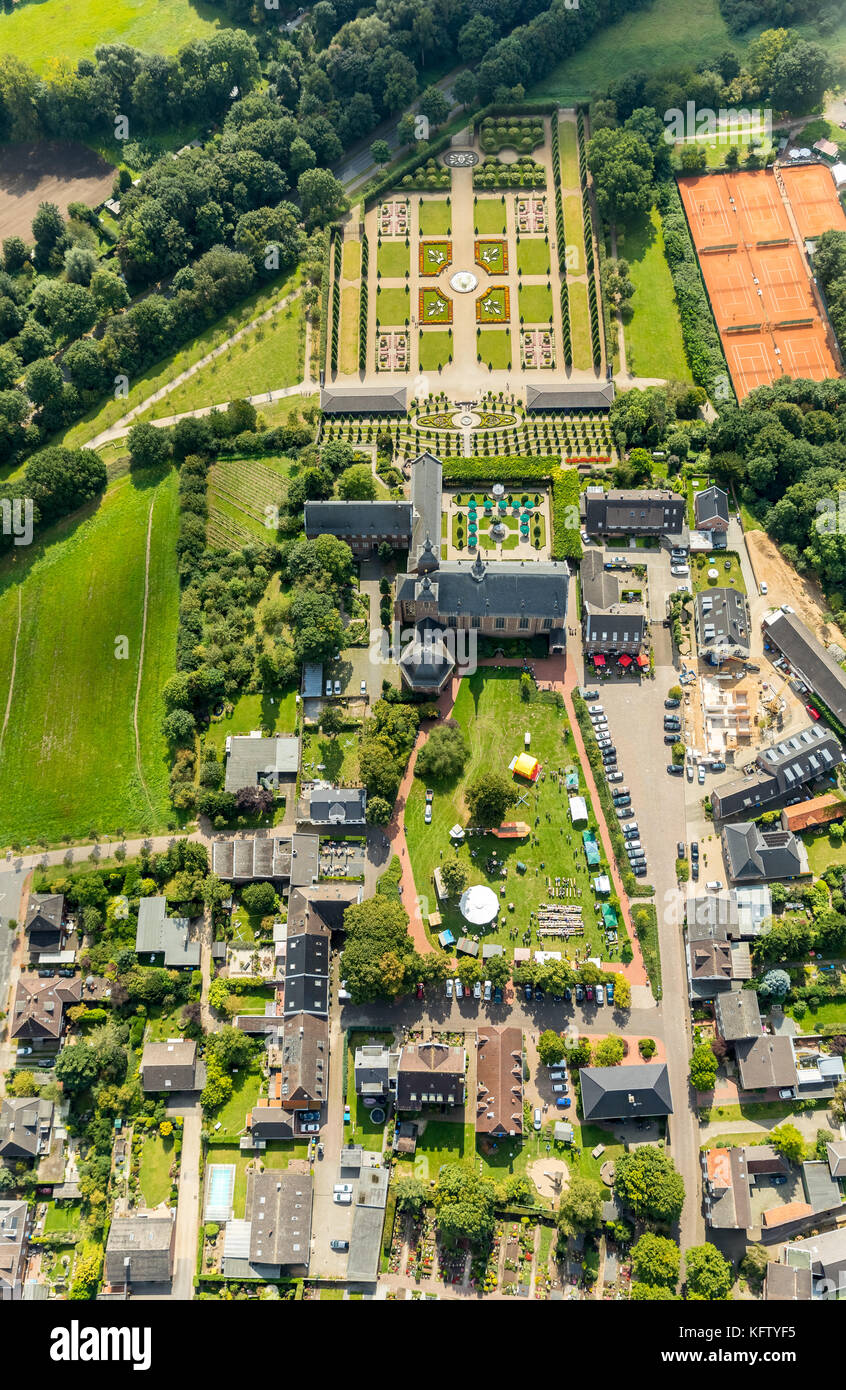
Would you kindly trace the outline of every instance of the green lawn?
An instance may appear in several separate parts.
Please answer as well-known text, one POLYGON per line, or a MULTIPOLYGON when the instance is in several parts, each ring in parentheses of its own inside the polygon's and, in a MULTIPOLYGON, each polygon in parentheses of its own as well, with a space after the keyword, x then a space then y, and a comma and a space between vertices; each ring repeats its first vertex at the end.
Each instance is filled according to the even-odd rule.
POLYGON ((580 179, 577 124, 575 120, 563 118, 559 123, 559 145, 560 153, 562 190, 580 190, 580 179))
MULTIPOLYGON (((796 1020, 802 1033, 813 1033, 825 1026, 836 1025, 846 1030, 846 1001, 840 1000, 820 1003, 816 1009, 809 1007, 802 1018, 796 1020)), ((793 1006, 788 1006, 784 1011, 794 1016, 793 1006)))
POLYGON ((102 832, 162 829, 172 815, 168 795, 169 760, 161 726, 163 710, 159 691, 174 670, 178 598, 175 546, 178 525, 177 474, 172 470, 120 477, 101 498, 49 530, 44 541, 8 556, 0 565, 0 710, 6 710, 20 597, 22 617, 10 718, 0 753, 0 845, 43 837, 55 844, 63 837, 86 838, 92 828, 102 832), (145 789, 137 770, 133 718, 142 631, 147 526, 152 505, 148 619, 139 705, 139 736, 145 789), (117 659, 116 639, 127 638, 128 658, 117 659))
POLYGON ((623 243, 618 245, 618 254, 629 262, 635 292, 631 300, 632 318, 623 326, 628 368, 634 375, 692 382, 692 377, 684 349, 680 320, 670 272, 665 256, 662 223, 657 209, 653 209, 649 217, 628 228, 623 243))
POLYGON ((226 738, 231 735, 248 733, 259 728, 265 730, 271 735, 278 733, 292 734, 296 721, 296 692, 292 689, 281 695, 275 694, 272 698, 267 692, 260 694, 248 694, 240 697, 234 706, 232 713, 210 723, 204 738, 222 754, 225 747, 226 738))
POLYGON ((585 276, 586 266, 583 224, 583 204, 579 194, 565 196, 563 200, 563 209, 565 224, 566 250, 566 267, 568 276, 585 276))
POLYGON ((404 278, 409 270, 410 262, 410 253, 404 239, 383 240, 377 251, 377 271, 382 277, 391 278, 404 278))
POLYGON ((341 293, 341 306, 338 367, 340 372, 350 374, 357 371, 359 360, 360 301, 360 289, 354 285, 343 286, 341 293))
POLYGON ((476 246, 476 262, 488 275, 501 275, 505 273, 506 265, 506 243, 500 240, 479 240, 476 246))
POLYGON ((509 315, 507 304, 507 292, 505 287, 490 287, 477 302, 477 322, 501 324, 509 322, 509 315))
POLYGON ((434 1180, 443 1165, 471 1161, 475 1151, 475 1125, 463 1123, 463 1111, 459 1111, 455 1121, 427 1119, 417 1141, 416 1154, 412 1156, 396 1156, 396 1170, 400 1176, 407 1176, 412 1173, 426 1180, 434 1180))
POLYGON ((69 447, 77 447, 95 437, 230 337, 260 316, 274 304, 288 296, 300 281, 302 273, 298 270, 286 280, 255 292, 192 339, 183 350, 163 358, 132 382, 127 398, 115 401, 111 399, 101 407, 88 413, 82 420, 73 426, 57 441, 69 447))
POLYGON ((592 364, 592 343, 590 323, 590 314, 585 281, 568 281, 568 296, 573 364, 577 369, 589 369, 592 364))
POLYGON ((303 734, 302 757, 303 777, 320 776, 335 782, 355 782, 358 776, 357 738, 355 730, 344 730, 335 737, 331 738, 313 730, 309 730, 303 734), (319 764, 323 768, 317 771, 319 764))
POLYGON ((358 280, 361 270, 361 243, 356 240, 344 240, 342 247, 342 278, 348 280, 358 280))
POLYGON ((75 1230, 81 1220, 81 1208, 79 1203, 58 1206, 55 1202, 49 1201, 44 1226, 44 1235, 53 1235, 75 1230))
POLYGON ((517 247, 517 264, 518 272, 522 275, 548 275, 550 266, 549 243, 541 236, 521 237, 517 247))
POLYGON ((376 314, 377 322, 388 327, 403 327, 409 322, 409 292, 408 288, 382 288, 376 295, 376 314))
POLYGON ((40 72, 53 59, 67 59, 75 64, 80 58, 93 58, 97 45, 122 43, 147 51, 162 53, 174 52, 191 41, 207 37, 215 28, 230 27, 221 10, 200 0, 157 0, 153 5, 147 0, 89 0, 82 6, 74 0, 41 0, 41 3, 19 3, 0 19, 0 44, 2 50, 28 62, 40 72))
POLYGON ((430 330, 424 331, 420 329, 419 338, 419 367, 421 371, 427 371, 436 370, 449 362, 452 351, 452 335, 446 331, 430 330))
POLYGON ((743 54, 749 40, 757 35, 757 30, 747 31, 742 40, 730 33, 719 11, 718 0, 654 0, 653 4, 635 11, 600 33, 571 58, 565 60, 528 92, 532 98, 551 98, 566 106, 590 98, 595 91, 604 91, 612 81, 633 72, 643 70, 652 73, 667 68, 678 71, 695 68, 700 61, 713 59, 727 50, 743 54))
POLYGON ((846 865, 846 839, 838 845, 834 845, 825 831, 814 834, 807 832, 801 836, 808 852, 809 866, 814 877, 821 877, 827 868, 834 866, 846 865))
POLYGON ((419 207, 419 231, 421 236, 438 236, 449 235, 451 228, 451 209, 445 198, 434 198, 426 195, 421 201, 419 207))
POLYGON ((498 195, 489 197, 478 197, 474 205, 474 223, 477 234, 483 234, 504 235, 506 231, 506 205, 498 195))
POLYGON ((509 330, 499 330, 489 329, 483 331, 477 339, 477 350, 481 356, 482 364, 489 364, 494 369, 509 369, 512 361, 511 344, 511 336, 509 330))
POLYGON ((718 553, 693 558, 692 573, 694 593, 712 588, 725 587, 732 588, 741 593, 746 592, 739 561, 737 555, 718 553), (719 577, 715 580, 708 580, 708 570, 716 567, 719 577), (700 566, 699 560, 705 561, 700 566))
MULTIPOLYGON (((469 742, 470 756, 461 781, 453 787, 436 787, 431 825, 424 824, 425 787, 415 778, 406 804, 405 821, 408 848, 418 894, 425 900, 424 915, 436 908, 432 874, 449 848, 448 829, 456 822, 467 824, 462 787, 482 769, 507 771, 511 758, 522 750, 525 731, 531 734, 531 750, 548 774, 533 786, 520 780, 514 784, 518 794, 529 799, 509 812, 508 819, 524 819, 533 829, 539 844, 523 841, 500 841, 491 836, 472 837, 460 850, 459 857, 470 873, 470 882, 506 889, 503 904, 514 902, 514 913, 504 910, 484 940, 502 943, 509 952, 522 942, 510 935, 515 929, 520 939, 529 922, 529 913, 548 898, 550 876, 572 879, 584 910, 585 936, 578 939, 582 947, 589 943, 593 954, 607 956, 604 933, 598 928, 590 879, 602 869, 587 870, 580 832, 570 832, 566 796, 550 774, 553 769, 579 766, 564 712, 537 700, 527 704, 520 700, 518 670, 486 668, 461 681, 453 713, 469 742), (485 866, 493 850, 508 869, 506 878, 488 872, 485 866), (516 870, 518 860, 528 866, 525 875, 516 870)), ((449 901, 441 906, 444 924, 457 937, 465 933, 456 902, 449 901)), ((582 778, 579 794, 587 795, 582 778)))
POLYGON ((361 1030, 349 1030, 346 1060, 347 1074, 346 1100, 350 1107, 351 1115, 350 1125, 345 1127, 345 1142, 378 1152, 383 1148, 385 1121, 378 1125, 372 1121, 367 1107, 355 1092, 355 1049, 371 1042, 393 1045, 395 1036, 391 1030, 361 1030))
POLYGON ((171 1182, 169 1171, 174 1159, 174 1135, 164 1138, 155 1131, 145 1137, 141 1155, 139 1178, 142 1196, 147 1207, 152 1208, 166 1201, 170 1194, 171 1182))
POLYGON ((170 1038, 178 1038, 183 1036, 183 1031, 179 1025, 179 1017, 182 1006, 177 1004, 173 1010, 164 1010, 162 1005, 149 1005, 148 1009, 147 1026, 145 1033, 145 1042, 157 1041, 164 1041, 170 1038))
POLYGON ((236 993, 229 997, 237 1004, 238 1014, 263 1015, 267 1004, 272 1001, 274 994, 273 987, 257 987, 236 993))
POLYGON ((199 407, 222 403, 290 386, 301 380, 303 375, 305 331, 302 302, 299 297, 294 302, 246 335, 152 407, 142 418, 157 419, 187 412, 199 407))
POLYGON ((237 1137, 244 1131, 246 1116, 254 1107, 258 1098, 261 1078, 259 1071, 242 1070, 233 1078, 233 1092, 226 1104, 211 1117, 212 1127, 220 1120, 222 1128, 216 1132, 220 1138, 237 1137))
POLYGON ((528 324, 546 324, 550 322, 553 315, 551 291, 544 285, 523 285, 519 292, 519 315, 528 324))

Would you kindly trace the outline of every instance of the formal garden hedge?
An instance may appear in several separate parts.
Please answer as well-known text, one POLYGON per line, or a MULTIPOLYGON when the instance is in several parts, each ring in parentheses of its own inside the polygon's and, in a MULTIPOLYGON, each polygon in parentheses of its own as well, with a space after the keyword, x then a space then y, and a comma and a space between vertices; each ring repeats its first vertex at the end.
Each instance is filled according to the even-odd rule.
POLYGON ((331 370, 333 374, 337 371, 339 338, 341 296, 340 287, 340 281, 342 269, 342 248, 343 240, 341 234, 336 234, 334 241, 334 259, 332 293, 332 316, 330 362, 331 370))
POLYGON ((562 349, 565 368, 572 367, 572 344, 569 305, 569 295, 567 279, 567 253, 561 182, 559 124, 556 114, 552 120, 551 135, 551 153, 553 168, 553 188, 555 204, 555 219, 561 289, 562 349))
POLYGON ((482 151, 488 155, 498 155, 503 148, 512 148, 523 154, 529 155, 544 142, 544 131, 542 117, 507 115, 496 117, 488 117, 483 120, 479 128, 479 141, 482 151))
POLYGON ((367 338, 369 241, 367 234, 363 232, 361 244, 361 269, 359 343, 359 369, 365 372, 367 364, 367 338))
POLYGON ((684 344, 694 381, 713 394, 718 386, 721 399, 734 396, 726 361, 701 274, 677 186, 672 179, 658 184, 657 202, 663 221, 665 252, 672 276, 681 322, 684 344))
POLYGON ((475 166, 473 173, 473 189, 492 190, 500 188, 536 188, 543 189, 546 185, 546 174, 543 166, 530 157, 524 156, 510 164, 501 163, 496 157, 486 157, 480 165, 475 166))

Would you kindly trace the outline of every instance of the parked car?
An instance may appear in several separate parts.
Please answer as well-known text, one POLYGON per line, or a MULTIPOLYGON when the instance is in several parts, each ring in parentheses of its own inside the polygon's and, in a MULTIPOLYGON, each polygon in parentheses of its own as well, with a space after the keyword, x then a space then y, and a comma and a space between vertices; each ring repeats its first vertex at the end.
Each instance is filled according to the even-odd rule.
POLYGON ((699 785, 703 785, 705 781, 705 767, 701 764, 698 769, 698 781, 699 785))
POLYGON ((590 537, 585 531, 581 531, 580 536, 581 540, 584 545, 590 544, 590 537))
POLYGON ((301 1121, 319 1121, 321 1117, 319 1110, 308 1110, 299 1112, 301 1121))
POLYGON ((342 1239, 334 1239, 330 1241, 330 1248, 337 1251, 345 1251, 349 1249, 349 1244, 348 1240, 342 1239))
POLYGON ((344 1107, 344 1111, 343 1122, 345 1125, 351 1123, 351 1116, 350 1107, 347 1103, 344 1107))
POLYGON ((601 704, 588 704, 588 710, 591 715, 600 715, 605 713, 604 708, 601 704))
POLYGON ((333 1193, 333 1201, 338 1204, 350 1205, 352 1201, 352 1197, 350 1192, 336 1192, 333 1193))
POLYGON ((553 1084, 551 1089, 554 1094, 562 1094, 566 1093, 566 1088, 563 1084, 557 1083, 558 1084, 553 1084))
POLYGON ((645 877, 647 871, 645 861, 644 863, 633 865, 631 868, 636 878, 645 877))
POLYGON ((566 1067, 561 1063, 546 1063, 550 1081, 559 1081, 567 1079, 566 1067))
POLYGON ((760 593, 763 595, 767 595, 768 591, 768 586, 766 581, 761 581, 760 586, 760 593))
POLYGON ((603 761, 607 763, 616 762, 616 757, 617 753, 616 746, 612 745, 609 747, 601 750, 601 754, 603 761))
POLYGON ((723 886, 722 882, 718 880, 707 881, 705 886, 708 891, 720 891, 723 886))
POLYGON ((694 772, 692 764, 688 763, 686 769, 687 781, 692 782, 693 780, 694 772))
POLYGON ((424 815, 424 824, 431 824, 432 818, 432 805, 428 802, 425 806, 424 815))
POLYGON ((493 993, 493 1002, 497 1005, 501 1005, 503 1001, 503 992, 501 986, 495 985, 493 993))
POLYGON ((492 982, 488 979, 484 981, 483 990, 483 997, 486 1002, 490 1002, 492 995, 492 982))
POLYGON ((556 1107, 560 1109, 566 1109, 571 1107, 571 1098, 568 1096, 564 1097, 560 1097, 556 1098, 556 1107))
POLYGON ((614 783, 622 781, 623 777, 623 773, 620 771, 615 771, 606 774, 608 782, 612 782, 614 783))
POLYGON ((332 693, 332 680, 327 678, 325 685, 325 693, 326 697, 331 697, 332 693))
POLYGON ((664 708, 669 709, 675 709, 680 707, 681 701, 675 697, 668 697, 664 702, 664 708))
POLYGON ((317 1148, 317 1155, 319 1160, 323 1160, 325 1150, 323 1142, 319 1142, 317 1148))
POLYGON ((807 707, 808 712, 814 720, 819 720, 821 716, 819 712, 816 708, 809 704, 807 707))
POLYGON ((671 715, 665 715, 663 719, 664 727, 666 729, 677 729, 681 727, 681 720, 679 716, 671 715))
POLYGON ((621 820, 633 818, 634 814, 633 810, 627 806, 623 808, 616 808, 617 817, 621 820))
POLYGON ((422 982, 417 982, 416 989, 416 998, 421 1001, 424 997, 424 987, 422 982))
POLYGON ((464 988, 460 978, 456 977, 454 982, 455 994, 457 1000, 462 1000, 464 993, 464 988))
POLYGON ((711 769, 714 773, 726 771, 726 763, 722 760, 716 760, 711 762, 711 769))
POLYGON ((691 864, 691 877, 693 881, 697 881, 699 877, 699 864, 698 860, 694 859, 691 864))
POLYGON ((18 1046, 17 1051, 17 1056, 27 1056, 32 1054, 33 1050, 32 1046, 18 1046))
POLYGON ((570 986, 565 986, 564 993, 564 999, 565 1003, 570 1004, 572 1001, 573 995, 570 986))
POLYGON ((542 1127, 542 1112, 540 1108, 535 1108, 533 1118, 533 1127, 535 1131, 540 1131, 542 1127))
POLYGON ((613 746, 610 737, 601 735, 597 740, 597 744, 600 750, 607 750, 613 746))
POLYGON ((535 985, 534 993, 534 997, 536 1002, 544 1002, 545 998, 545 994, 543 990, 539 987, 535 985))
POLYGON ((341 696, 341 682, 339 678, 334 681, 334 696, 341 696))
POLYGON ((691 859, 698 859, 699 853, 699 848, 698 841, 691 841, 690 851, 691 859))
POLYGON ((452 999, 454 994, 454 989, 453 982, 452 978, 448 978, 445 983, 446 987, 446 996, 448 999, 452 999))
POLYGON ((586 998, 589 1003, 593 1002, 594 996, 593 985, 586 985, 586 998))
POLYGON ((482 993, 481 981, 476 980, 473 985, 473 996, 475 1000, 480 1000, 482 993))
POLYGON ((614 991, 615 987, 613 981, 609 980, 606 985, 607 1002, 611 1005, 614 1001, 614 991))
POLYGON ((783 1088, 778 1091, 779 1098, 784 1100, 793 1098, 794 1094, 793 1088, 783 1088))
POLYGON ((680 776, 684 773, 684 768, 682 764, 671 764, 666 766, 667 774, 680 776))
POLYGON ((636 858, 641 857, 642 845, 641 841, 637 838, 632 838, 626 842, 626 850, 630 858, 636 858))
POLYGON ((625 838, 639 838, 639 832, 637 823, 633 821, 632 825, 628 826, 622 828, 622 832, 625 838))
POLYGON ((533 998, 533 992, 531 984, 527 983, 524 988, 524 997, 527 1002, 531 1002, 533 998))
POLYGON ((348 1182, 340 1182, 334 1184, 333 1189, 334 1193, 349 1194, 353 1194, 353 1184, 348 1182))
POLYGON ((594 701, 598 700, 598 691, 594 690, 584 690, 582 693, 583 700, 588 701, 594 701))
POLYGON ((601 984, 597 984, 595 992, 597 1005, 603 1006, 605 1002, 605 997, 604 986, 601 984))
POLYGON ((434 792, 432 788, 427 788, 425 794, 425 799, 427 803, 432 803, 434 796, 434 792))
POLYGON ((319 1133, 320 1128, 319 1124, 314 1123, 310 1124, 302 1124, 299 1131, 304 1134, 310 1134, 319 1133))
POLYGON ((360 694, 364 696, 367 692, 367 687, 366 680, 361 680, 360 685, 360 694))
POLYGON ((684 842, 680 841, 677 844, 677 859, 684 859, 687 857, 686 846, 684 842))

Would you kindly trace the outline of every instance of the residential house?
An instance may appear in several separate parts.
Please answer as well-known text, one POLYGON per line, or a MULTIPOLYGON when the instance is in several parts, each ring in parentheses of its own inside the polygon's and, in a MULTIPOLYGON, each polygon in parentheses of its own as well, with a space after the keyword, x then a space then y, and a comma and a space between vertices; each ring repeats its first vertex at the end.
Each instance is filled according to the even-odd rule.
POLYGON ((726 892, 712 893, 689 899, 686 906, 686 918, 689 936, 696 936, 702 931, 706 932, 716 925, 724 927, 729 941, 750 941, 766 933, 772 926, 772 907, 770 889, 765 885, 745 885, 733 888, 726 892))
POLYGON ((824 727, 811 725, 776 744, 760 750, 748 775, 714 790, 711 797, 715 820, 724 820, 739 816, 749 819, 774 806, 777 802, 794 797, 822 777, 833 777, 843 758, 843 751, 836 737, 824 727))
POLYGON ((358 501, 329 500, 325 501, 306 501, 304 509, 306 537, 312 539, 321 535, 331 535, 346 542, 355 557, 362 559, 377 553, 380 546, 386 543, 395 549, 408 549, 412 532, 412 504, 408 501, 358 501))
POLYGON ((762 1024, 757 995, 754 990, 737 989, 726 993, 718 994, 715 1001, 715 1015, 717 1032, 727 1042, 735 1042, 760 1037, 762 1032, 762 1024))
POLYGON ((9 1022, 9 1037, 20 1043, 30 1042, 43 1045, 59 1044, 63 1031, 65 1010, 72 1005, 85 1001, 83 983, 80 977, 66 978, 55 974, 45 978, 33 972, 19 975, 9 1022))
POLYGON ((24 1269, 26 1262, 28 1238, 31 1225, 31 1214, 27 1203, 16 1198, 0 1198, 0 1301, 17 1301, 22 1298, 24 1269))
POLYGON ((356 1185, 353 1206, 353 1220, 346 1271, 346 1281, 373 1282, 378 1278, 389 1177, 389 1172, 385 1168, 372 1166, 362 1169, 356 1185))
POLYGON ((278 1093, 281 1105, 285 1110, 317 1109, 328 1100, 329 1034, 327 1018, 308 1012, 285 1017, 280 1044, 278 1093))
POLYGON ((477 1035, 477 1058, 476 1133, 495 1139, 522 1135, 523 1128, 522 1030, 516 1027, 483 1027, 477 1035))
POLYGON ((367 1104, 386 1103, 395 1092, 399 1054, 381 1043, 364 1045, 356 1048, 354 1060, 355 1091, 367 1104))
POLYGON ((6 1096, 0 1102, 0 1158, 9 1160, 42 1158, 49 1153, 54 1110, 53 1103, 40 1097, 26 1098, 6 1096))
POLYGON ((146 1211, 138 1211, 129 1216, 114 1217, 110 1227, 105 1256, 104 1281, 114 1288, 169 1283, 173 1273, 176 1226, 174 1208, 166 1213, 146 1211))
POLYGON ((836 1087, 846 1079, 846 1069, 842 1055, 822 1053, 818 1046, 804 1044, 801 1037, 790 1036, 797 1073, 797 1094, 799 1099, 815 1098, 822 1099, 833 1097, 836 1087))
POLYGON ((330 933, 324 924, 311 914, 307 914, 306 919, 292 933, 290 918, 285 950, 285 977, 284 1012, 286 1016, 308 1013, 324 1018, 328 1017, 329 1003, 330 933))
POLYGON ((746 1090, 794 1088, 798 1082, 791 1040, 788 1036, 772 1036, 768 1034, 759 1034, 756 1038, 736 1039, 734 1045, 741 1087, 746 1090))
POLYGON ((307 887, 317 879, 319 868, 319 838, 317 834, 297 833, 282 835, 272 832, 268 835, 254 834, 230 840, 214 840, 212 850, 212 871, 222 879, 237 882, 260 880, 282 881, 283 887, 307 887))
POLYGON ((295 787, 299 763, 299 740, 295 737, 263 737, 260 731, 243 736, 231 736, 226 739, 226 764, 224 790, 233 794, 243 789, 260 786, 275 793, 282 791, 292 793, 295 787))
POLYGON ((738 822, 723 826, 721 837, 728 877, 734 882, 754 882, 787 880, 808 875, 809 867, 806 846, 795 835, 782 829, 764 829, 755 822, 738 822))
POLYGON ((623 535, 686 538, 687 533, 685 497, 666 489, 621 490, 617 489, 605 490, 602 486, 590 485, 582 494, 582 504, 585 531, 591 535, 619 536, 623 535))
POLYGON ((694 513, 696 530, 727 532, 729 523, 729 512, 728 495, 724 490, 716 486, 711 486, 694 494, 694 513))
MULTIPOLYGON (((313 1195, 313 1179, 309 1171, 267 1169, 250 1175, 247 1209, 250 1228, 248 1258, 252 1276, 276 1280, 293 1269, 307 1270, 309 1264, 313 1195)), ((225 1273, 231 1273, 226 1260, 225 1273)))
POLYGON ((833 793, 827 793, 795 805, 785 807, 781 814, 781 823, 784 830, 796 834, 842 819, 846 814, 846 801, 833 793))
POLYGON ((397 1109, 403 1111, 418 1111, 427 1106, 456 1107, 465 1104, 465 1090, 466 1055, 464 1047, 432 1041, 403 1046, 400 1053, 397 1075, 397 1109))
POLYGON ((778 1262, 770 1262, 767 1266, 764 1283, 764 1291, 763 1296, 765 1301, 806 1301, 811 1299, 813 1282, 810 1267, 800 1269, 778 1262))
POLYGON ((688 925, 686 949, 690 996, 691 1000, 712 999, 720 992, 730 990, 734 982, 752 979, 752 969, 749 947, 746 942, 728 940, 728 928, 720 922, 706 927, 688 925))
POLYGON ((837 1229, 812 1235, 783 1246, 781 1259, 789 1268, 810 1273, 813 1283, 811 1296, 815 1299, 838 1299, 846 1285, 846 1227, 841 1226, 837 1229))
POLYGON ((603 551, 589 548, 583 555, 580 571, 583 646, 586 655, 592 657, 600 654, 636 657, 642 651, 647 623, 645 609, 642 603, 623 601, 620 588, 626 584, 626 577, 605 569, 603 551))
POLYGON ((161 1042, 148 1042, 144 1047, 141 1060, 141 1074, 142 1088, 146 1093, 163 1092, 189 1092, 201 1089, 205 1082, 198 1075, 197 1043, 187 1039, 169 1039, 161 1042))
POLYGON ((190 921, 185 918, 172 918, 167 915, 167 899, 163 896, 141 898, 139 907, 135 946, 138 955, 162 955, 165 968, 182 968, 199 969, 201 960, 201 950, 199 940, 190 940, 190 921))
POLYGON ((316 784, 304 787, 298 808, 297 820, 321 827, 362 827, 366 825, 366 813, 367 793, 363 786, 342 787, 331 785, 316 784))
POLYGON ((751 620, 748 600, 745 594, 727 586, 704 589, 694 596, 694 620, 698 655, 713 665, 719 665, 728 660, 748 661, 750 655, 751 633, 751 620))
POLYGON ((846 1178, 846 1141, 837 1140, 827 1142, 826 1147, 827 1159, 831 1176, 839 1179, 846 1178))
POLYGON ((272 1101, 268 1099, 258 1101, 247 1119, 247 1128, 252 1147, 264 1147, 267 1142, 288 1142, 295 1138, 294 1116, 283 1108, 278 1100, 272 1101))
POLYGON ((842 726, 846 726, 846 673, 805 624, 792 612, 777 611, 764 618, 762 623, 765 641, 773 645, 787 661, 792 669, 814 693, 817 701, 825 706, 842 726))
POLYGON ((30 898, 24 925, 24 929, 30 958, 34 962, 45 956, 56 956, 61 953, 67 934, 63 924, 64 902, 63 895, 56 894, 34 895, 30 898))
POLYGON ((615 1067, 587 1067, 580 1070, 582 1106, 585 1121, 667 1116, 673 1112, 668 1072, 666 1064, 627 1064, 615 1067))

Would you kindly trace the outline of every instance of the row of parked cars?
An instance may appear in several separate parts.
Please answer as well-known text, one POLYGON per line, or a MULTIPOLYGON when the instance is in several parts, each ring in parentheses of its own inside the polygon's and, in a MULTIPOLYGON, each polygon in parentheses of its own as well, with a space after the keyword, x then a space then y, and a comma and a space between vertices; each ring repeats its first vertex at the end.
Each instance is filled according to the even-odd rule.
MULTIPOLYGON (((636 877, 645 877, 647 870, 646 854, 640 839, 638 826, 634 818, 630 789, 623 784, 623 774, 617 764, 617 749, 612 740, 606 714, 603 705, 596 703, 588 703, 588 710, 603 763, 606 778, 612 788, 611 795, 626 845, 626 849, 632 871, 636 877)), ((597 692, 585 692, 586 701, 595 698, 597 692)))
MULTIPOLYGON (((500 1005, 503 1001, 503 994, 501 986, 492 984, 491 980, 487 979, 483 983, 477 980, 472 987, 472 995, 475 1000, 482 1000, 500 1005)), ((471 990, 466 990, 459 977, 447 978, 445 986, 447 999, 453 999, 462 1000, 466 992, 469 996, 471 990)))

